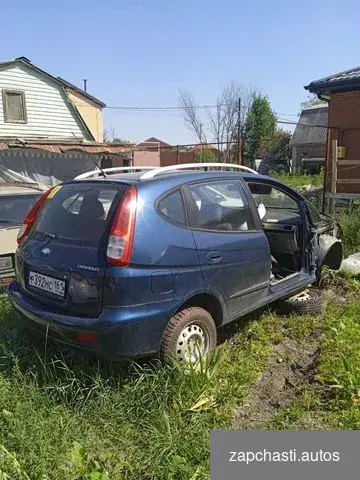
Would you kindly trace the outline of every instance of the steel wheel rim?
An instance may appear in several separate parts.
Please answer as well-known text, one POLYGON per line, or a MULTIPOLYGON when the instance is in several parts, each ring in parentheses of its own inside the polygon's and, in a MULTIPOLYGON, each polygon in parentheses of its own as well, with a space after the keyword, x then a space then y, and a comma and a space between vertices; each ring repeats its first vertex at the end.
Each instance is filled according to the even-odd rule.
POLYGON ((291 298, 295 299, 294 300, 299 302, 306 301, 311 299, 311 296, 308 290, 304 290, 306 291, 301 292, 291 298))
POLYGON ((199 363, 200 359, 205 357, 208 353, 209 341, 206 331, 197 323, 191 323, 182 330, 179 335, 176 342, 176 359, 183 364, 191 363, 195 365, 199 363))

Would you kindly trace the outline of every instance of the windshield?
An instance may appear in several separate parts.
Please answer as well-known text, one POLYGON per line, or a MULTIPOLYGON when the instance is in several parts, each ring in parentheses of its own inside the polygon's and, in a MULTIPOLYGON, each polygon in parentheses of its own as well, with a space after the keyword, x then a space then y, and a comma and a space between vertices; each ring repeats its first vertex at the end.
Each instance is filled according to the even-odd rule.
POLYGON ((27 214, 34 204, 40 198, 41 194, 32 194, 30 195, 18 195, 0 196, 0 223, 5 224, 21 225, 23 222, 27 214))
POLYGON ((79 242, 83 244, 98 244, 104 233, 112 214, 113 208, 117 203, 116 199, 122 196, 127 187, 121 184, 87 183, 77 183, 64 185, 59 188, 53 197, 45 203, 34 228, 34 232, 47 235, 51 235, 55 238, 79 242))

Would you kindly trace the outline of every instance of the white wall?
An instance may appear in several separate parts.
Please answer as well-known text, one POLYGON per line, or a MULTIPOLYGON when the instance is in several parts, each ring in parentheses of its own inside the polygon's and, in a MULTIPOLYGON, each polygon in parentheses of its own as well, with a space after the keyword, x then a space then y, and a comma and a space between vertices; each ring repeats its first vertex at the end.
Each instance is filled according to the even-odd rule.
POLYGON ((34 137, 48 139, 87 139, 88 135, 75 114, 67 104, 65 95, 60 86, 30 68, 23 65, 16 64, 8 66, 0 66, 0 137, 14 137, 29 138, 34 137), (2 92, 3 89, 11 89, 25 92, 25 97, 27 117, 27 123, 23 124, 9 123, 4 123, 4 114, 2 92))

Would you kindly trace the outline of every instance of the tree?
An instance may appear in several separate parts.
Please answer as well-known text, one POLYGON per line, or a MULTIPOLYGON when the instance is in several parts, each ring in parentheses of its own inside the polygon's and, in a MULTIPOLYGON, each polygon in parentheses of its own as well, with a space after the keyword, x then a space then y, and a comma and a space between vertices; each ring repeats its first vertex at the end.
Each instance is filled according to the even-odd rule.
POLYGON ((179 91, 178 103, 182 110, 185 126, 191 131, 199 143, 216 143, 218 148, 221 152, 221 158, 224 162, 230 160, 232 150, 231 145, 237 142, 238 121, 240 116, 240 134, 243 135, 245 128, 247 115, 255 90, 244 86, 235 82, 233 82, 228 85, 223 87, 215 102, 215 107, 205 109, 205 115, 201 116, 194 97, 190 92, 183 90, 179 91), (239 109, 239 99, 241 104, 239 109))
POLYGON ((127 140, 120 138, 115 129, 111 124, 105 131, 104 134, 104 142, 111 143, 126 144, 130 144, 131 142, 127 140))
POLYGON ((268 145, 276 130, 276 118, 275 113, 272 111, 268 97, 260 95, 255 95, 253 98, 249 113, 248 114, 245 127, 243 149, 243 155, 246 162, 249 166, 254 166, 255 160, 260 154, 260 152, 267 148, 268 145))
POLYGON ((264 159, 267 169, 279 172, 283 171, 288 172, 290 168, 291 153, 291 149, 289 145, 291 137, 291 133, 280 128, 278 128, 271 137, 266 143, 265 149, 260 153, 260 157, 264 159))
POLYGON ((210 148, 205 144, 204 143, 195 153, 195 161, 201 163, 219 162, 220 152, 217 150, 210 148))
POLYGON ((310 108, 313 106, 322 104, 326 103, 324 101, 318 98, 316 94, 308 94, 305 101, 301 102, 300 106, 300 110, 299 115, 301 114, 302 110, 310 108))

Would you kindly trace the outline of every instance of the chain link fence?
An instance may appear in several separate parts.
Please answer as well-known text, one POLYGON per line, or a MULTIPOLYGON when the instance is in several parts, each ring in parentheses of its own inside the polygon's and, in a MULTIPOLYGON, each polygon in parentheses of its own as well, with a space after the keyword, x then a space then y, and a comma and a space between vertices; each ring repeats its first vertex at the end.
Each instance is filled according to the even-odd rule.
POLYGON ((321 187, 317 188, 311 189, 300 188, 298 189, 299 193, 303 196, 316 208, 320 211, 323 211, 324 193, 324 189, 321 187))

